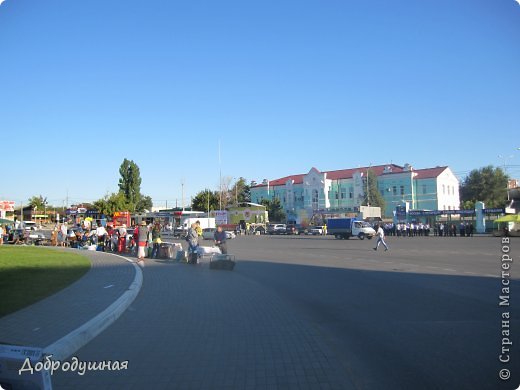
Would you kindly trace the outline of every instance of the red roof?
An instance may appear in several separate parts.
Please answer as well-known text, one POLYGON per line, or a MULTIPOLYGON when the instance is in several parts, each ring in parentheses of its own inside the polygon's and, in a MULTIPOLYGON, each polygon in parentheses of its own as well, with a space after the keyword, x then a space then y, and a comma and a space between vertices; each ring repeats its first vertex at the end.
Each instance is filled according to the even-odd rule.
MULTIPOLYGON (((377 176, 381 176, 383 173, 386 167, 390 167, 393 173, 399 173, 403 172, 403 167, 393 164, 387 164, 383 165, 374 166, 366 167, 362 167, 347 169, 331 171, 326 171, 321 173, 326 173, 327 179, 331 180, 348 179, 353 177, 354 173, 358 171, 365 172, 369 169, 373 171, 377 176)), ((292 175, 277 179, 269 181, 269 187, 285 185, 288 180, 294 180, 294 184, 303 184, 303 177, 308 173, 302 174, 292 175)), ((267 184, 260 183, 254 186, 254 188, 261 187, 267 187, 267 184)), ((319 172, 319 170, 313 167, 315 169, 319 172)))
POLYGON ((403 167, 393 164, 387 164, 385 165, 381 165, 375 166, 346 169, 326 172, 327 174, 327 179, 333 180, 344 179, 348 179, 353 177, 354 173, 360 171, 365 172, 369 169, 373 171, 377 176, 381 176, 383 173, 386 167, 390 167, 393 174, 394 173, 400 173, 403 171, 403 167))
POLYGON ((414 174, 415 172, 417 174, 413 177, 416 179, 422 179, 433 178, 437 177, 449 167, 445 166, 442 166, 444 167, 427 168, 427 169, 414 170, 414 174))
MULTIPOLYGON (((285 185, 285 183, 289 180, 294 180, 294 184, 302 184, 303 182, 303 177, 307 174, 296 174, 298 175, 293 175, 273 180, 269 180, 269 186, 276 186, 285 185)), ((267 187, 267 184, 266 184, 261 183, 254 186, 252 187, 267 187)))

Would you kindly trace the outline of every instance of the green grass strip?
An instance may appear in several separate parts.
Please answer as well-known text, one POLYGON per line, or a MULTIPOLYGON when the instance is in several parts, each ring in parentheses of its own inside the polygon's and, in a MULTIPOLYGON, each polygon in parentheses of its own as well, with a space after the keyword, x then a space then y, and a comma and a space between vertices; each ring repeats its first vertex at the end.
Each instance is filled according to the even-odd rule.
POLYGON ((26 247, 15 247, 3 245, 0 249, 0 317, 16 311, 51 295, 66 287, 84 275, 91 267, 90 261, 85 257, 77 254, 42 248, 26 247))

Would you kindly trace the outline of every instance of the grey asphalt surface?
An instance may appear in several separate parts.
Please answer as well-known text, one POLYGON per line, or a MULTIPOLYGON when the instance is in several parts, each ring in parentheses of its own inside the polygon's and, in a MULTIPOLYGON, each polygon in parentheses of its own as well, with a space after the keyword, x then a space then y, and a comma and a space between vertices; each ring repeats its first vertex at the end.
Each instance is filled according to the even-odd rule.
POLYGON ((89 372, 82 376, 72 373, 54 373, 53 388, 253 389, 273 388, 406 389, 516 389, 520 383, 520 299, 520 287, 518 257, 520 240, 512 238, 511 307, 499 307, 501 260, 500 239, 491 237, 455 238, 388 238, 390 251, 373 251, 374 240, 335 240, 329 237, 252 236, 229 241, 229 250, 239 261, 233 272, 209 270, 207 263, 195 266, 148 259, 144 271, 143 287, 133 304, 115 323, 75 354, 82 361, 129 360, 129 370, 89 372), (498 362, 501 346, 501 313, 506 310, 511 313, 510 327, 513 344, 510 364, 498 362), (512 379, 501 382, 497 372, 503 368, 511 369, 512 379))

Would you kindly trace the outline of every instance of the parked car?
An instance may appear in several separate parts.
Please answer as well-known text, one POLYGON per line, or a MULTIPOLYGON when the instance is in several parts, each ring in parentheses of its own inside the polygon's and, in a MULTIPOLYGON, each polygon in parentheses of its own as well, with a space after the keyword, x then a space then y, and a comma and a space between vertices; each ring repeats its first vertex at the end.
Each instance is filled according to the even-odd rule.
POLYGON ((267 233, 271 235, 276 234, 286 234, 286 225, 284 224, 270 224, 267 229, 267 233))
MULTIPOLYGON (((204 230, 203 228, 202 235, 203 239, 208 240, 214 240, 214 235, 217 229, 215 228, 205 228, 204 230)), ((226 237, 226 239, 231 239, 236 238, 236 234, 232 231, 225 231, 226 237)))
POLYGON ((23 221, 23 223, 25 230, 36 230, 37 228, 37 223, 33 221, 23 221))
POLYGON ((301 225, 299 224, 287 224, 286 230, 286 234, 290 234, 297 235, 304 234, 308 231, 301 225))
POLYGON ((226 237, 226 239, 231 239, 236 238, 236 234, 232 231, 225 231, 226 237))
POLYGON ((297 231, 296 225, 292 224, 288 224, 287 226, 286 224, 286 234, 291 235, 298 234, 298 229, 297 231))
POLYGON ((214 240, 214 235, 216 231, 216 228, 206 228, 202 230, 202 235, 203 239, 208 240, 214 240))
POLYGON ((307 234, 312 235, 323 235, 323 230, 324 232, 323 226, 312 226, 314 227, 309 227, 308 232, 307 234))

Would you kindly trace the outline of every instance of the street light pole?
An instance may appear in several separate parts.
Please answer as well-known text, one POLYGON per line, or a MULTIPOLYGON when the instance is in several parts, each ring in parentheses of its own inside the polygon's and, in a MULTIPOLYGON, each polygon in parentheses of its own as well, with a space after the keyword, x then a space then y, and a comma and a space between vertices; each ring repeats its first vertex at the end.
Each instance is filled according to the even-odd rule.
MULTIPOLYGON (((370 201, 369 184, 369 168, 367 168, 367 176, 366 180, 367 184, 367 207, 371 206, 370 205, 370 201)), ((371 167, 371 164, 370 165, 371 167)))
POLYGON ((184 180, 181 180, 181 197, 182 195, 181 201, 182 211, 184 211, 184 180))

